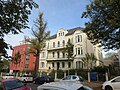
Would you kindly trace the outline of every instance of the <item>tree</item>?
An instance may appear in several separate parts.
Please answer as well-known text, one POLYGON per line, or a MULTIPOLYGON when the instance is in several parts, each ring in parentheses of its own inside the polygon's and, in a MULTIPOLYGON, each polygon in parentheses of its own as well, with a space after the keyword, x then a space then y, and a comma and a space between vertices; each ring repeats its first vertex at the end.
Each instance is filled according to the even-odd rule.
MULTIPOLYGON (((75 56, 73 53, 73 47, 74 45, 71 42, 69 38, 66 47, 65 47, 65 52, 67 56, 67 59, 68 59, 68 64, 70 60, 73 60, 75 56)), ((69 75, 69 69, 68 69, 68 75, 69 75)), ((69 68, 69 67, 68 67, 69 68)))
POLYGON ((16 64, 16 65, 20 63, 21 61, 21 55, 19 51, 13 56, 12 61, 12 63, 16 64))
POLYGON ((0 53, 3 53, 3 56, 7 56, 6 53, 7 55, 6 49, 10 48, 11 50, 11 45, 7 44, 4 40, 4 36, 8 34, 18 34, 22 32, 22 29, 28 28, 28 24, 26 24, 30 21, 28 21, 28 17, 31 13, 31 11, 33 7, 37 8, 39 6, 32 0, 0 0, 0 44, 1 42, 2 46, 0 46, 0 51, 1 51, 0 53))
MULTIPOLYGON (((15 64, 17 66, 19 63, 20 65, 21 59, 21 55, 19 51, 12 57, 12 61, 11 62, 15 64)), ((17 73, 15 70, 15 75, 16 77, 16 73, 17 73)))
POLYGON ((89 20, 86 24, 85 22, 85 29, 83 31, 87 34, 89 39, 90 39, 93 44, 101 43, 101 45, 105 47, 103 48, 107 50, 112 49, 119 49, 120 47, 120 0, 91 0, 91 4, 87 5, 86 7, 86 11, 82 13, 82 18, 89 18, 89 20))
POLYGON ((86 53, 85 55, 86 56, 82 58, 82 60, 84 64, 87 68, 88 70, 92 70, 91 69, 93 66, 93 62, 95 65, 95 63, 97 59, 95 55, 93 54, 95 53, 88 54, 90 53, 86 53))
POLYGON ((40 12, 39 17, 35 22, 34 21, 36 29, 34 30, 32 29, 33 34, 34 38, 30 39, 26 39, 30 44, 30 48, 29 53, 32 53, 36 58, 34 72, 34 77, 36 77, 38 72, 39 60, 39 56, 40 52, 42 49, 43 47, 44 49, 46 39, 49 37, 50 33, 48 30, 46 33, 45 29, 46 30, 47 23, 43 21, 43 13, 41 13, 40 12))
POLYGON ((0 60, 0 64, 1 68, 0 67, 0 72, 9 72, 9 60, 5 58, 2 58, 2 60, 0 60))
POLYGON ((108 52, 105 56, 105 59, 112 60, 114 60, 116 57, 116 53, 112 52, 108 52))

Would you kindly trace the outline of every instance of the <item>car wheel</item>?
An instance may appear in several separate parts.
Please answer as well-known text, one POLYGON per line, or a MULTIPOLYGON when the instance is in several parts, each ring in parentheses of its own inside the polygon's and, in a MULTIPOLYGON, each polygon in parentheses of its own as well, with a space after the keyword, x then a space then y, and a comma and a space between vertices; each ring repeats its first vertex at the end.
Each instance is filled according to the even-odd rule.
POLYGON ((44 84, 46 83, 48 82, 44 82, 44 84))
POLYGON ((113 90, 112 87, 108 86, 107 87, 106 85, 105 90, 113 90))
POLYGON ((26 83, 26 80, 24 78, 23 82, 26 83))
POLYGON ((32 82, 35 84, 35 81, 32 82))

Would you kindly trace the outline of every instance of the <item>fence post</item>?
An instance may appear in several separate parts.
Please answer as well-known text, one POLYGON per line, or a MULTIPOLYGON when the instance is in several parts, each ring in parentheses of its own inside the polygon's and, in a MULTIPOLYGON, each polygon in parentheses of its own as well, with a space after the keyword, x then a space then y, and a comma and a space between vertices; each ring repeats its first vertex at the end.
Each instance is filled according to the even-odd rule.
POLYGON ((90 82, 90 72, 88 72, 88 82, 90 82))
POLYGON ((108 73, 107 72, 105 73, 106 81, 108 81, 108 73))
POLYGON ((57 71, 55 71, 55 81, 57 78, 57 71))

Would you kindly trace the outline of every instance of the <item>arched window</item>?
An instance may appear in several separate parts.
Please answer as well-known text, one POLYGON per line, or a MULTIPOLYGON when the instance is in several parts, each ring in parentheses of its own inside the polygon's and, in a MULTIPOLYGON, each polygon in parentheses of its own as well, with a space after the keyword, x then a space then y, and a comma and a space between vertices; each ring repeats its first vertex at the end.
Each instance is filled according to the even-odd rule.
POLYGON ((71 68, 71 62, 68 62, 68 68, 71 68))
POLYGON ((55 48, 55 42, 53 42, 53 48, 55 48))
POLYGON ((61 57, 60 56, 58 51, 57 54, 57 58, 61 57))
POLYGON ((41 61, 41 68, 43 68, 45 66, 43 61, 42 63, 41 61))
POLYGON ((58 47, 60 47, 60 42, 58 40, 58 47))
POLYGON ((53 52, 53 59, 55 56, 55 52, 53 52))
POLYGON ((65 45, 65 41, 63 39, 63 48, 65 45))
POLYGON ((82 42, 82 35, 78 35, 75 37, 76 41, 77 42, 82 42))

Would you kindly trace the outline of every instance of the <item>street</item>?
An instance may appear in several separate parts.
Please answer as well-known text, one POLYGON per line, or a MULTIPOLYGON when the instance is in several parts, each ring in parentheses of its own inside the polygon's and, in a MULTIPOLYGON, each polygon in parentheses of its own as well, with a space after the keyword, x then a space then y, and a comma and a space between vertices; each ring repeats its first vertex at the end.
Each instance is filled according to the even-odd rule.
POLYGON ((27 83, 27 86, 31 87, 32 90, 37 90, 37 88, 39 85, 31 83, 27 83))

